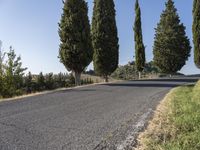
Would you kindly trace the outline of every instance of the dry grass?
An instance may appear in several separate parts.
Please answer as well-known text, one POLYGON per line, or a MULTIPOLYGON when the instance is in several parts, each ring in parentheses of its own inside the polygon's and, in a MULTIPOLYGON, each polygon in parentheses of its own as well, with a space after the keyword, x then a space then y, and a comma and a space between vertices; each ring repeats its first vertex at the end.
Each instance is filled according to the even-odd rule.
MULTIPOLYGON (((81 76, 81 80, 82 78, 83 80, 86 79, 90 79, 94 82, 92 83, 103 83, 105 81, 102 77, 89 75, 85 74, 82 74, 81 76)), ((114 79, 112 79, 114 78, 109 78, 109 82, 110 82, 119 81, 114 79)))
POLYGON ((157 147, 155 147, 155 142, 164 141, 167 139, 168 131, 166 128, 166 126, 171 127, 171 129, 175 128, 170 124, 169 118, 169 115, 171 111, 169 107, 168 107, 172 98, 175 89, 174 89, 167 95, 157 108, 154 114, 153 118, 149 123, 148 127, 147 127, 146 131, 140 134, 138 140, 139 144, 136 150, 151 150, 156 149, 161 150, 161 148, 157 147), (155 140, 152 140, 153 139, 155 140))

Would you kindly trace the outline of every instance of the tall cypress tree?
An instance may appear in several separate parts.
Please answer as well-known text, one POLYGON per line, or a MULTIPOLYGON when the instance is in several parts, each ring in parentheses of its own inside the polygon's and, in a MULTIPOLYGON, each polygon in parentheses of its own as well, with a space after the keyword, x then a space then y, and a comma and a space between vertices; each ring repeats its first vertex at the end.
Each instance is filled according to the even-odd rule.
POLYGON ((194 51, 194 61, 197 67, 200 68, 200 1, 198 0, 194 0, 193 7, 193 35, 194 51))
POLYGON ((166 3, 166 8, 161 15, 161 17, 160 21, 157 26, 156 31, 154 45, 153 49, 154 57, 154 62, 163 73, 168 73, 172 74, 177 72, 178 71, 185 65, 186 61, 190 55, 191 48, 190 43, 190 42, 187 36, 186 37, 185 27, 180 21, 177 11, 172 0, 168 0, 166 3))
POLYGON ((93 58, 94 64, 95 73, 104 77, 106 82, 108 81, 108 77, 111 73, 115 71, 118 66, 119 53, 118 36, 116 22, 115 15, 116 17, 114 1, 112 0, 94 0, 94 6, 92 24, 92 37, 94 52, 93 58))
POLYGON ((140 7, 138 1, 139 0, 136 0, 135 9, 136 16, 135 19, 134 29, 135 37, 134 35, 135 41, 135 61, 136 69, 139 73, 139 78, 141 78, 141 73, 143 70, 145 66, 145 48, 143 42, 142 30, 141 23, 141 12, 140 7))
POLYGON ((76 85, 80 85, 80 77, 83 70, 91 63, 93 54, 92 47, 90 31, 90 26, 88 16, 88 10, 87 3, 83 0, 66 0, 64 3, 63 13, 59 25, 59 34, 61 43, 60 45, 59 56, 60 60, 64 65, 68 71, 72 71, 75 75, 76 83, 76 85))

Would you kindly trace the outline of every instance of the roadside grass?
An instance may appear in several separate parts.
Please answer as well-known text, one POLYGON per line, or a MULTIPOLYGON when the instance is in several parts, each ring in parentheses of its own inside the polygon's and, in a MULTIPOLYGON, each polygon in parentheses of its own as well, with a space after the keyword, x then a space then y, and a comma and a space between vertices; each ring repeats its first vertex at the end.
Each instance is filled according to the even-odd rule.
POLYGON ((158 107, 156 111, 152 120, 145 131, 139 135, 138 142, 138 146, 135 150, 200 150, 200 81, 195 85, 189 85, 176 88, 171 91, 165 98, 158 107))

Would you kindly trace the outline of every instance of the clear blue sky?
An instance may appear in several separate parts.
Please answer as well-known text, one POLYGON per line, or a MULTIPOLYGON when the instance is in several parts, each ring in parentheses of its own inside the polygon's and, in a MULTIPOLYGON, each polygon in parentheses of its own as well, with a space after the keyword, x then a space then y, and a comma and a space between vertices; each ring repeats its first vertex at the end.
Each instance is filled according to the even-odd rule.
MULTIPOLYGON (((16 53, 22 56, 23 65, 27 67, 33 73, 39 73, 41 70, 45 73, 52 72, 57 73, 66 71, 62 64, 60 63, 58 57, 57 59, 59 46, 58 25, 63 7, 62 0, 0 0, 0 38, 3 42, 3 47, 6 52, 11 44, 16 51, 16 53)), ((118 29, 120 49, 120 64, 125 64, 128 62, 133 60, 134 52, 134 43, 132 26, 134 21, 134 6, 135 0, 115 0, 117 17, 116 15, 118 29)), ((140 0, 140 4, 142 13, 142 22, 144 41, 146 48, 147 61, 149 61, 153 59, 152 50, 155 30, 154 29, 159 21, 160 15, 165 6, 165 0, 140 0)), ((191 41, 191 45, 193 45, 192 40, 192 0, 175 0, 175 3, 182 22, 183 22, 187 30, 187 34, 191 41)), ((200 71, 195 66, 193 62, 193 51, 191 52, 192 56, 184 67, 181 72, 188 74, 199 73, 200 71)), ((91 20, 92 14, 93 0, 87 0, 89 8, 89 16, 91 20)))

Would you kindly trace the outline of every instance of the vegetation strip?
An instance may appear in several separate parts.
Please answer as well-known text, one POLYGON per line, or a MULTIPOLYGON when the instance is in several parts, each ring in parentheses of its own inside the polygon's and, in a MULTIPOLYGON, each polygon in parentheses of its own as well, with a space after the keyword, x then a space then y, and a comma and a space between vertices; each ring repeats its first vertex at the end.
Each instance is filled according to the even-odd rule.
MULTIPOLYGON (((25 98, 30 97, 41 95, 48 94, 60 91, 69 90, 81 88, 92 86, 98 85, 105 84, 105 82, 102 82, 98 83, 93 83, 79 86, 75 86, 66 88, 60 88, 53 90, 46 91, 33 93, 29 94, 27 94, 23 95, 10 98, 0 98, 0 102, 6 101, 17 100, 25 98)), ((113 80, 109 82, 106 84, 112 83, 121 82, 121 80, 113 80)))
POLYGON ((194 150, 200 150, 200 135, 199 137, 200 129, 200 124, 199 126, 200 118, 200 92, 199 94, 200 86, 200 80, 195 86, 189 85, 184 86, 173 89, 165 98, 158 107, 156 111, 152 120, 149 124, 145 132, 140 134, 138 140, 138 146, 135 150, 194 150))

